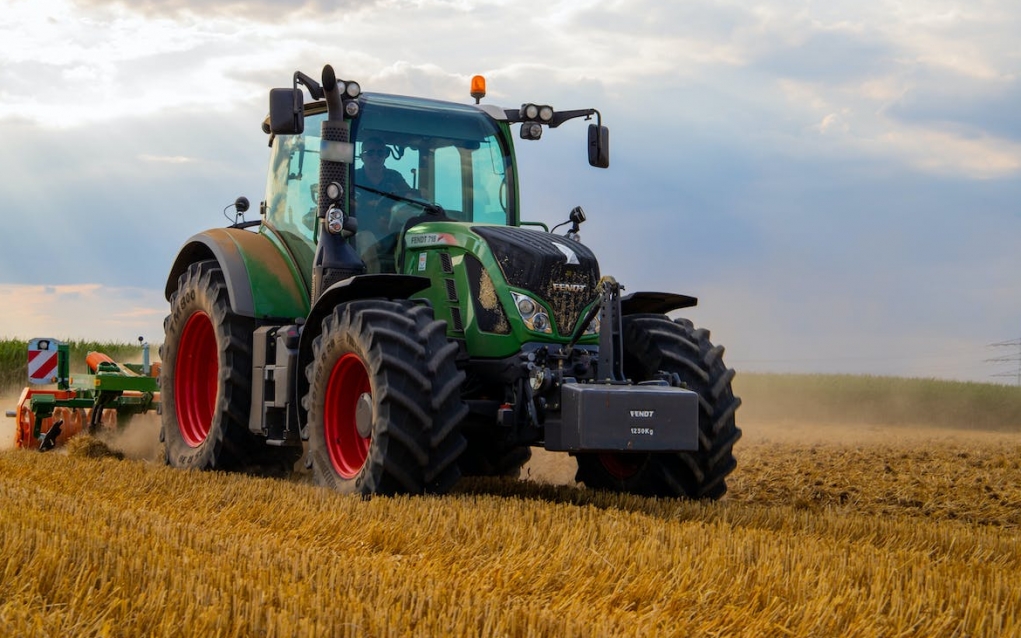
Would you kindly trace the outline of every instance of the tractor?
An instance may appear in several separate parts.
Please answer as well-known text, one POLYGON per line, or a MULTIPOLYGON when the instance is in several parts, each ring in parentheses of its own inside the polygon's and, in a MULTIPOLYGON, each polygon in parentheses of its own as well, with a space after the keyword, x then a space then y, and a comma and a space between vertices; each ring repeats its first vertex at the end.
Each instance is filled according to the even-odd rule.
POLYGON ((601 275, 595 253, 580 241, 581 206, 551 230, 543 223, 522 221, 512 126, 521 140, 540 140, 543 131, 579 117, 589 121, 587 147, 590 166, 609 167, 609 134, 597 109, 559 111, 538 102, 507 109, 484 103, 485 79, 475 75, 468 104, 362 91, 359 82, 340 79, 328 64, 319 81, 297 70, 290 87, 269 90, 269 114, 262 124, 270 147, 267 185, 258 220, 244 221, 249 200, 238 197, 233 224, 193 235, 180 247, 164 289, 170 306, 161 353, 161 436, 168 465, 180 468, 287 471, 302 461, 318 485, 360 495, 446 493, 463 476, 517 475, 537 446, 575 456, 578 481, 589 488, 658 496, 719 499, 735 466, 733 447, 740 436, 730 370, 706 331, 666 313, 696 305, 695 297, 665 292, 630 292, 612 277, 601 275))

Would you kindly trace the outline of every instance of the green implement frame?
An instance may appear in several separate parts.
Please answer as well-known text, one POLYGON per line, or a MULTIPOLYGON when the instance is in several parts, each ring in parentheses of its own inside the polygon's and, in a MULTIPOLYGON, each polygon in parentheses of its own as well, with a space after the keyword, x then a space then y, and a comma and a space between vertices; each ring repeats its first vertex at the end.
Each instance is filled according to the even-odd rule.
MULTIPOLYGON (((58 347, 58 359, 56 380, 58 392, 41 391, 32 393, 29 399, 29 408, 33 415, 32 437, 43 441, 42 425, 45 419, 52 417, 57 408, 88 410, 88 432, 93 433, 102 422, 104 410, 114 410, 120 418, 140 414, 159 408, 159 386, 157 377, 146 375, 148 364, 122 364, 109 361, 100 361, 95 366, 94 374, 83 374, 71 375, 69 371, 69 347, 62 343, 58 347)), ((56 433, 46 432, 46 439, 55 440, 56 433)), ((144 360, 148 361, 147 344, 144 360)))

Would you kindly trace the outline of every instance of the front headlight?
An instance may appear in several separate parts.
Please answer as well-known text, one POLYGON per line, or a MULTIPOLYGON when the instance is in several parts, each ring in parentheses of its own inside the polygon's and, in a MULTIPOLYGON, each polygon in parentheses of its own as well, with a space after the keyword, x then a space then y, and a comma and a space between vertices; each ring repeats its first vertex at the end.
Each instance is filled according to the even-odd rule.
POLYGON ((343 229, 344 216, 342 210, 334 206, 327 211, 327 230, 332 234, 338 234, 342 233, 343 229))
POLYGON ((519 315, 526 326, 531 331, 549 334, 552 333, 552 327, 548 314, 535 300, 528 296, 520 293, 512 292, 515 306, 519 315))

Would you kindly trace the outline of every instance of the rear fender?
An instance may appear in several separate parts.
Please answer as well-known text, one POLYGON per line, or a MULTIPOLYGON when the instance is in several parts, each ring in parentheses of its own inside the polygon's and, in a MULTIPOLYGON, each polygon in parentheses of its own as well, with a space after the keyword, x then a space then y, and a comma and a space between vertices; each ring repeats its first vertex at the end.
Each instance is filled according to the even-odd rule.
POLYGON ((178 279, 192 263, 214 258, 222 269, 228 290, 231 309, 236 315, 274 321, 291 322, 309 313, 309 294, 303 281, 286 255, 266 235, 233 228, 207 230, 191 237, 180 250, 171 269, 165 288, 165 295, 168 301, 178 286, 178 279))

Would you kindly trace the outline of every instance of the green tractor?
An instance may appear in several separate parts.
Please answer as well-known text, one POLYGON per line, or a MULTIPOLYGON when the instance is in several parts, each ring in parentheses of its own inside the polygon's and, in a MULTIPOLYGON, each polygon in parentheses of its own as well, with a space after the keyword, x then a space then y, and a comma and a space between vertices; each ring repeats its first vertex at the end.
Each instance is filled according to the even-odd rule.
POLYGON ((270 113, 263 125, 271 147, 266 196, 259 221, 243 222, 247 199, 238 198, 235 224, 191 236, 179 251, 165 285, 170 307, 161 354, 162 431, 168 465, 183 468, 240 470, 292 468, 302 457, 319 485, 359 494, 443 493, 464 475, 517 475, 536 445, 577 457, 577 480, 589 487, 650 495, 719 499, 726 491, 726 478, 734 468, 733 446, 741 435, 733 417, 740 402, 730 389, 733 375, 706 331, 665 314, 697 303, 693 297, 661 292, 622 293, 622 285, 600 273, 596 255, 578 239, 583 209, 571 210, 565 235, 520 219, 512 125, 526 141, 573 118, 589 119, 588 155, 591 166, 608 167, 608 132, 595 109, 560 111, 536 103, 509 110, 482 103, 484 79, 473 78, 474 105, 362 92, 358 83, 342 80, 326 65, 321 83, 297 71, 291 88, 270 90, 270 113))

